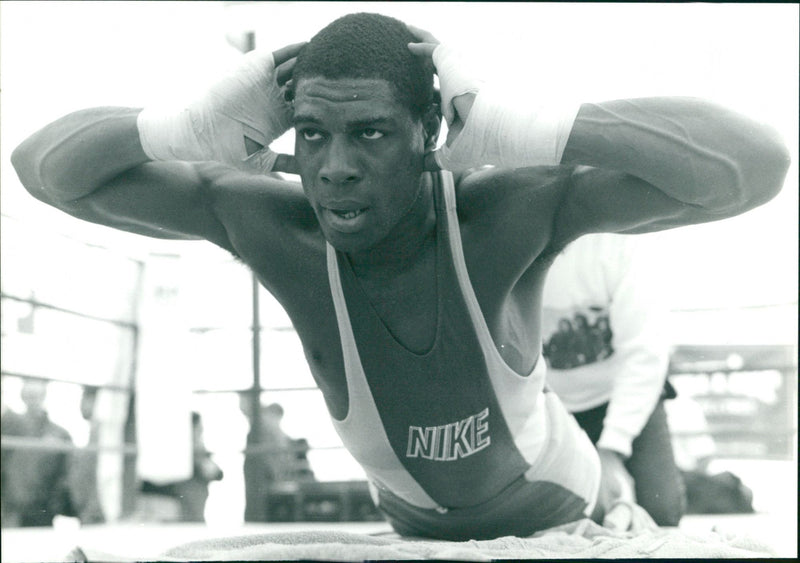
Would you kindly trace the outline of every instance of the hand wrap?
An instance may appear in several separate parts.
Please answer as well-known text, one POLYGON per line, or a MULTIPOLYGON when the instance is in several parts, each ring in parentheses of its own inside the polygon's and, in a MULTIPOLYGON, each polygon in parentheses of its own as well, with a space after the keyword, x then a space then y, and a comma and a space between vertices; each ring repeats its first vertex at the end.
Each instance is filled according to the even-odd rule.
POLYGON ((242 64, 231 73, 215 84, 200 98, 179 111, 156 108, 145 108, 139 115, 137 121, 142 147, 149 158, 155 160, 220 161, 251 172, 265 173, 271 170, 277 157, 267 146, 289 128, 291 121, 291 111, 276 81, 274 60, 271 52, 252 51, 244 56, 242 64), (265 147, 248 157, 245 144, 245 136, 265 147))
POLYGON ((456 50, 445 45, 438 44, 431 55, 439 80, 439 85, 441 97, 442 112, 448 125, 452 125, 454 121, 456 112, 453 103, 453 99, 461 95, 469 93, 476 93, 481 89, 482 81, 478 79, 468 70, 464 60, 456 50))
POLYGON ((538 103, 534 100, 535 93, 525 92, 525 97, 518 95, 516 100, 505 91, 484 87, 478 92, 463 128, 450 146, 444 145, 433 154, 441 168, 458 171, 485 165, 513 168, 541 165, 559 165, 580 104, 568 101, 558 101, 538 103))

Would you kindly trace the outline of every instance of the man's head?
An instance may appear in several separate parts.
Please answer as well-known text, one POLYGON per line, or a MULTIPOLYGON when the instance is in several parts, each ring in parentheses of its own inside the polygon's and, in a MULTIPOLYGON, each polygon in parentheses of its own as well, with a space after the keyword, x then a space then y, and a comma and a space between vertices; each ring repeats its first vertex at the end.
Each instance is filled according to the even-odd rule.
POLYGON ((435 69, 431 60, 413 55, 407 47, 408 43, 417 41, 404 23, 394 18, 374 13, 356 13, 344 16, 331 23, 315 35, 299 54, 293 72, 294 86, 304 78, 319 76, 330 79, 347 78, 372 78, 386 80, 392 87, 399 102, 407 107, 420 120, 438 101, 438 93, 434 90, 433 77, 435 69))
POLYGON ((272 403, 263 407, 262 408, 262 421, 268 428, 279 429, 284 415, 284 409, 280 404, 272 403))
POLYGON ((28 412, 32 414, 44 413, 44 404, 47 393, 47 383, 40 380, 30 379, 24 381, 20 395, 23 402, 26 406, 28 412))
POLYGON ((421 181, 426 153, 435 149, 440 121, 438 105, 434 103, 432 63, 412 54, 407 45, 417 40, 401 21, 375 14, 352 14, 335 21, 317 34, 298 56, 293 73, 295 142, 295 157, 305 192, 327 240, 341 251, 352 252, 374 249, 383 242, 391 244, 398 232, 406 233, 408 224, 421 212, 421 181))

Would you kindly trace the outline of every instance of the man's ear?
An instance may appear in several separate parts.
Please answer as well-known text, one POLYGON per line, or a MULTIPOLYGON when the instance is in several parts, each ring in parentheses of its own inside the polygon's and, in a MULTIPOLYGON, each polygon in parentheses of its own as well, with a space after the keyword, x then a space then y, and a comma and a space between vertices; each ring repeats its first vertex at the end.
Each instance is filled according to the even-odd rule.
POLYGON ((423 125, 425 132, 425 148, 426 152, 432 152, 436 147, 441 126, 441 118, 440 105, 433 103, 428 109, 423 117, 423 125))

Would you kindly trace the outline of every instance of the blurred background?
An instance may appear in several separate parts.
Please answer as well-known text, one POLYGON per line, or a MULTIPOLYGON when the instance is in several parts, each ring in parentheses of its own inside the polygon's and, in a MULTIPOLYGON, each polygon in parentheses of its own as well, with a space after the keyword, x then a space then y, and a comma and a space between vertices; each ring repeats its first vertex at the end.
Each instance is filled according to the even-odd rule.
MULTIPOLYGON (((55 512, 88 523, 189 519, 190 507, 159 504, 159 498, 175 496, 175 485, 203 474, 208 496, 198 516, 209 525, 232 526, 246 521, 378 518, 367 501, 362 472, 336 436, 288 316, 266 291, 256 286, 248 269, 208 243, 157 241, 78 221, 36 202, 23 189, 8 161, 12 149, 33 131, 70 111, 97 105, 141 106, 190 97, 250 48, 273 49, 308 38, 337 16, 356 11, 379 11, 421 27, 460 49, 487 80, 500 80, 529 91, 565 92, 586 101, 649 95, 705 96, 771 124, 782 134, 793 156, 786 186, 775 200, 743 216, 715 223, 644 236, 654 265, 665 276, 671 321, 663 328, 674 348, 669 379, 696 416, 682 415, 673 429, 676 442, 699 439, 714 470, 732 469, 754 491, 754 509, 796 515, 798 222, 798 9, 792 4, 707 4, 240 2, 22 2, 0 2, 2 118, 1 156, 2 366, 3 452, 51 468, 66 481, 67 499, 55 512), (42 437, 9 435, 6 415, 21 417, 32 408, 45 409, 54 428, 42 437), (249 478, 269 474, 271 503, 245 486, 249 478), (78 469, 97 481, 83 492, 68 483, 78 469)), ((272 144, 280 152, 292 152, 291 131, 272 144)), ((22 525, 4 516, 4 526, 22 525)))

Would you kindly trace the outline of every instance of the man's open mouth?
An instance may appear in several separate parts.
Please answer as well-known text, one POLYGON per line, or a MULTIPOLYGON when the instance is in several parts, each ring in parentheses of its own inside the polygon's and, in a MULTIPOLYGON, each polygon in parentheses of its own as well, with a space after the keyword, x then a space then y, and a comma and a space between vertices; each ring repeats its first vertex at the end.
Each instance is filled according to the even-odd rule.
POLYGON ((351 234, 360 231, 366 224, 369 207, 357 208, 338 209, 323 207, 323 216, 328 225, 339 232, 351 234))
POLYGON ((339 217, 346 220, 353 219, 357 217, 363 213, 367 208, 360 208, 362 209, 350 210, 339 210, 331 209, 330 211, 339 217))

